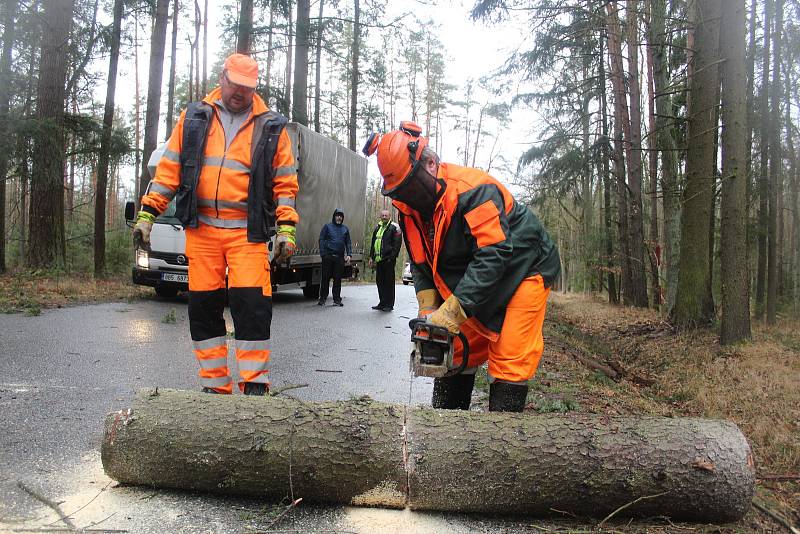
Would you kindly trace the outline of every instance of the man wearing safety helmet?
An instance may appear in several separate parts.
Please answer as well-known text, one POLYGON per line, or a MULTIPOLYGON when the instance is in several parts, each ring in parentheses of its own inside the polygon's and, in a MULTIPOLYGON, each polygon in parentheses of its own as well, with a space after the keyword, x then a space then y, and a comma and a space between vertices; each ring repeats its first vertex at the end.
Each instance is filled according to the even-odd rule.
POLYGON ((269 109, 255 91, 258 80, 258 67, 255 60, 243 54, 234 54, 226 58, 219 85, 200 102, 191 103, 178 121, 145 194, 133 234, 135 245, 149 250, 150 234, 155 217, 165 210, 171 200, 175 200, 177 217, 186 229, 186 254, 189 259, 189 322, 201 384, 204 392, 230 394, 233 386, 227 362, 227 331, 223 314, 227 299, 235 327, 234 344, 239 373, 237 385, 247 395, 264 395, 268 390, 269 337, 272 311, 270 267, 267 243, 276 233, 274 263, 286 262, 295 250, 295 225, 300 220, 294 206, 298 187, 295 162, 290 140, 285 128, 288 119, 269 109))
MULTIPOLYGON (((454 333, 463 332, 471 345, 466 371, 454 376, 434 379, 432 405, 437 408, 469 409, 476 369, 488 360, 490 387, 489 410, 522 412, 528 392, 528 381, 536 372, 543 350, 542 328, 548 294, 560 271, 559 252, 536 216, 525 207, 517 203, 504 186, 484 171, 440 162, 418 125, 412 122, 402 122, 399 129, 382 135, 373 134, 363 148, 365 155, 377 154, 378 166, 383 179, 383 194, 391 198, 399 213, 399 219, 410 258, 420 315, 454 333)), ((461 342, 456 340, 455 366, 461 363, 461 342)))

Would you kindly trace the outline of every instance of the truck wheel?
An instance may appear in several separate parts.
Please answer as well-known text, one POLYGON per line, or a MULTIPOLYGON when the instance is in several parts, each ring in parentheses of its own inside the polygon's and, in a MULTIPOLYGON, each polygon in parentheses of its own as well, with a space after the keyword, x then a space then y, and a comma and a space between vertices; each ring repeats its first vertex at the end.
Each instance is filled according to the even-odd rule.
POLYGON ((319 284, 311 285, 307 285, 302 288, 304 297, 307 299, 315 299, 319 298, 319 294, 320 288, 319 284))
POLYGON ((166 298, 172 298, 176 297, 178 293, 178 289, 174 287, 170 286, 155 286, 155 292, 159 297, 166 298))

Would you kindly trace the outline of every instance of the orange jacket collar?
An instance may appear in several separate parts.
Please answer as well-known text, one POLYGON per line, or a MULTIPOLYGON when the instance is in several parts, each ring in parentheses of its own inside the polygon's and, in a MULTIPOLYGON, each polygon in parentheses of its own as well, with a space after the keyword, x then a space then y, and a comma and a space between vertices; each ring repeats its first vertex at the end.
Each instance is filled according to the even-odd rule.
MULTIPOLYGON (((256 93, 253 96, 253 102, 252 107, 253 115, 259 115, 267 112, 269 109, 263 99, 256 93)), ((209 93, 206 96, 202 101, 213 106, 217 100, 221 100, 221 87, 218 86, 209 93)))

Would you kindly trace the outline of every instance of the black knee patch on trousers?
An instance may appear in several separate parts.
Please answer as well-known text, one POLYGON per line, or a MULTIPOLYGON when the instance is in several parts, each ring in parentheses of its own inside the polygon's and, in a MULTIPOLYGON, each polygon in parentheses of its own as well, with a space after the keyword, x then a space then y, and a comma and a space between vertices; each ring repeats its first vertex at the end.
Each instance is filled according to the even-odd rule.
POLYGON ((475 374, 459 374, 451 377, 435 378, 432 397, 432 406, 435 408, 468 410, 471 403, 471 396, 474 385, 475 378, 475 374))
POLYGON ((234 323, 236 340, 260 340, 269 339, 272 313, 272 298, 263 295, 262 288, 258 287, 234 287, 228 289, 229 306, 234 323))
POLYGON ((227 335, 223 314, 226 298, 226 290, 223 288, 210 291, 189 291, 189 297, 188 312, 190 323, 191 338, 196 341, 208 339, 227 335))

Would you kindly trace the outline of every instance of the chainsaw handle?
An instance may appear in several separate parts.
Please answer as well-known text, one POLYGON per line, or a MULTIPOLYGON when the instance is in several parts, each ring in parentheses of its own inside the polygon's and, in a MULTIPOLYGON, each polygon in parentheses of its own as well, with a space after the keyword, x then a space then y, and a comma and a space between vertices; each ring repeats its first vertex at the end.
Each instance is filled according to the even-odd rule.
MULTIPOLYGON (((457 336, 462 342, 463 351, 461 364, 456 368, 451 370, 445 375, 446 377, 456 375, 461 373, 466 369, 470 352, 470 348, 468 340, 466 336, 463 332, 459 332, 457 336)), ((416 326, 421 323, 428 323, 427 318, 412 318, 409 322, 409 328, 414 332, 416 326)))

